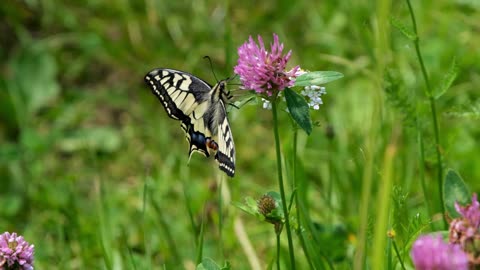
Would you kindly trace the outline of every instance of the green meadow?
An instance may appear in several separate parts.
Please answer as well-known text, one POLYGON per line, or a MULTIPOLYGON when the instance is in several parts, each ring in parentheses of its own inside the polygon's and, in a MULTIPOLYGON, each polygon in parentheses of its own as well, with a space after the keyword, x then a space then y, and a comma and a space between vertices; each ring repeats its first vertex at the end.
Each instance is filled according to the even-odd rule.
POLYGON ((354 269, 414 269, 409 251, 417 236, 438 231, 448 235, 448 223, 455 215, 454 202, 469 203, 472 194, 480 191, 480 2, 472 0, 406 1, 205 1, 121 0, 103 1, 3 0, 0 5, 0 232, 17 232, 35 247, 35 269, 354 269), (343 78, 324 84, 327 94, 321 96, 323 103, 318 110, 309 109, 313 129, 309 135, 288 114, 285 101, 279 101, 277 122, 273 121, 272 110, 264 109, 262 99, 241 87, 238 77, 228 84, 235 106, 226 105, 236 149, 236 173, 232 179, 219 170, 214 157, 188 156, 189 145, 178 121, 169 118, 161 103, 144 81, 145 74, 156 67, 184 70, 214 85, 219 80, 234 76, 238 46, 260 34, 269 50, 275 32, 284 46, 284 52, 293 51, 287 66, 313 71, 335 71, 343 74, 343 78), (266 194, 273 194, 278 204, 279 225, 258 213, 257 202, 266 194), (282 203, 278 184, 280 161, 286 198, 282 203), (276 151, 274 128, 278 128, 280 152, 276 151), (288 229, 282 206, 289 209, 288 229))

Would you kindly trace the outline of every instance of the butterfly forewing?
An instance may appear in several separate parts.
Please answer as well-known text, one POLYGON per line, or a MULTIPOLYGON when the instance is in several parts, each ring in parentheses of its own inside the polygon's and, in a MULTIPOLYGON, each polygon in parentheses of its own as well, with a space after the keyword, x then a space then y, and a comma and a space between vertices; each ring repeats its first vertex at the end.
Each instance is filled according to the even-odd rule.
POLYGON ((154 69, 145 76, 145 80, 151 88, 153 93, 158 97, 164 106, 168 115, 173 118, 181 121, 185 120, 192 110, 194 110, 198 104, 205 102, 210 97, 211 86, 204 81, 190 74, 179 71, 167 69, 154 69))
POLYGON ((206 82, 188 73, 176 70, 168 69, 154 69, 145 76, 145 81, 150 87, 152 91, 162 103, 168 115, 172 118, 181 121, 181 126, 186 134, 186 138, 190 145, 189 156, 195 151, 199 152, 208 157, 209 155, 209 142, 213 142, 218 144, 218 148, 215 157, 219 164, 219 168, 230 176, 234 176, 235 164, 235 153, 232 134, 229 126, 226 112, 222 97, 226 95, 225 90, 225 82, 223 81, 213 87, 206 82))

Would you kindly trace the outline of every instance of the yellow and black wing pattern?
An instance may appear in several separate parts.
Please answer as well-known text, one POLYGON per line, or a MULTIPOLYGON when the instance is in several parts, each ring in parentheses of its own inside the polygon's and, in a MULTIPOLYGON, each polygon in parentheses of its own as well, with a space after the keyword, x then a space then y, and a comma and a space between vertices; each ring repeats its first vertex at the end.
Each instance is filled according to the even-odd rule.
POLYGON ((186 138, 190 145, 189 156, 195 151, 209 157, 211 151, 216 151, 215 158, 219 164, 219 168, 229 176, 233 177, 235 173, 235 150, 233 138, 226 111, 225 105, 230 97, 229 93, 226 89, 226 80, 221 81, 213 87, 206 82, 193 75, 186 72, 170 69, 157 68, 151 71, 144 77, 147 84, 163 105, 168 115, 172 118, 181 122, 181 126, 186 135, 186 138))

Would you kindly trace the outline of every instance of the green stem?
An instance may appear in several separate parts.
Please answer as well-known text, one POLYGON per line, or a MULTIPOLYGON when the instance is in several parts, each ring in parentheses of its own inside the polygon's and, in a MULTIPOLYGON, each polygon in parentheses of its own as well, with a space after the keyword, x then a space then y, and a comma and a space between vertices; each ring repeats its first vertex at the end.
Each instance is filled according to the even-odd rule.
MULTIPOLYGON (((297 147, 298 133, 298 129, 296 125, 293 126, 294 131, 293 136, 293 153, 292 160, 293 174, 293 178, 291 182, 292 184, 292 190, 295 190, 297 187, 297 169, 296 171, 297 165, 297 147)), ((298 195, 296 198, 296 202, 298 205, 298 195)), ((299 211, 296 212, 299 213, 299 211)))
POLYGON ((204 234, 204 228, 206 217, 206 208, 204 207, 202 215, 202 219, 201 224, 199 237, 197 247, 198 248, 197 252, 196 265, 200 264, 202 262, 203 258, 203 252, 204 234))
MULTIPOLYGON (((182 181, 182 186, 183 194, 185 199, 185 203, 189 217, 190 223, 190 227, 194 241, 194 245, 196 248, 198 236, 197 227, 194 217, 189 198, 191 198, 190 197, 187 190, 185 181, 182 181)), ((182 178, 182 180, 185 179, 187 178, 182 178)))
POLYGON ((277 270, 280 270, 280 233, 276 233, 276 242, 277 246, 276 259, 277 270))
POLYGON ((288 211, 287 208, 287 202, 285 194, 282 173, 282 164, 280 148, 280 142, 278 129, 277 108, 277 102, 276 98, 272 100, 272 104, 273 122, 275 142, 276 152, 277 165, 278 175, 278 181, 282 203, 283 210, 285 218, 285 222, 287 234, 289 250, 291 269, 296 269, 295 265, 295 261, 293 245, 288 211))
POLYGON ((308 250, 301 230, 302 226, 301 210, 299 206, 300 204, 300 196, 304 194, 299 194, 300 190, 297 186, 297 149, 298 133, 298 129, 296 125, 293 126, 294 131, 293 136, 293 151, 292 162, 293 178, 291 182, 292 184, 292 190, 296 190, 295 202, 297 211, 297 216, 298 228, 297 232, 296 232, 308 263, 311 269, 315 269, 310 255, 308 250))
MULTIPOLYGON (((428 198, 428 194, 427 187, 425 180, 425 172, 423 164, 425 164, 424 146, 423 139, 420 128, 418 122, 418 116, 415 121, 416 122, 417 134, 417 138, 421 163, 423 165, 419 166, 420 180, 424 197, 424 198, 428 198)), ((426 203, 426 207, 429 218, 430 217, 434 216, 433 215, 430 205, 430 204, 427 200, 426 203)), ((434 230, 433 223, 430 223, 430 224, 432 231, 434 230)))
MULTIPOLYGON (((150 195, 150 200, 153 207, 157 213, 158 217, 158 222, 159 220, 161 230, 164 232, 165 236, 165 240, 168 244, 169 249, 172 253, 175 263, 180 264, 181 264, 182 260, 179 249, 178 249, 174 239, 175 239, 169 226, 165 216, 164 215, 165 211, 161 208, 158 202, 151 196, 150 195)), ((149 239, 145 233, 145 239, 149 239)), ((202 245, 200 245, 200 250, 202 247, 202 245)), ((196 264, 198 265, 201 261, 196 264)), ((149 246, 149 250, 151 249, 149 246)), ((151 253, 151 251, 148 252, 151 253)))
POLYGON ((392 243, 397 257, 399 262, 400 262, 402 270, 406 270, 405 266, 404 265, 403 261, 400 255, 395 241, 393 240, 395 239, 392 239, 392 243))
POLYGON ((219 208, 218 212, 219 224, 218 228, 219 230, 219 249, 222 257, 222 261, 225 257, 225 255, 223 247, 223 202, 222 195, 223 183, 224 175, 223 173, 220 177, 219 185, 218 190, 218 202, 219 208))
MULTIPOLYGON (((423 60, 421 53, 419 44, 420 40, 418 36, 416 21, 412 6, 410 0, 406 0, 410 13, 414 31, 416 37, 414 41, 415 49, 420 65, 422 73, 425 83, 429 100, 432 117, 433 126, 434 130, 434 134, 436 147, 435 146, 437 161, 438 187, 442 213, 446 213, 445 212, 443 197, 443 187, 442 183, 443 171, 443 167, 440 150, 440 146, 439 131, 436 111, 436 107, 435 100, 432 94, 432 91, 428 76, 423 60)), ((446 221, 444 216, 443 220, 444 222, 444 226, 446 226, 446 221)))

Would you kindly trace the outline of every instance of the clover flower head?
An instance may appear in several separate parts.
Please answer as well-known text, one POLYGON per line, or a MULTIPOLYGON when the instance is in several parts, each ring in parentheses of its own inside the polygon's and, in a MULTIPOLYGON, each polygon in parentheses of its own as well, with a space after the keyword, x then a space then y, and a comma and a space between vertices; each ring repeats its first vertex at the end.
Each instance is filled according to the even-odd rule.
POLYGON ((449 233, 449 242, 460 245, 464 251, 468 253, 470 262, 473 265, 480 265, 480 204, 477 199, 477 195, 475 193, 472 197, 472 203, 466 206, 461 206, 457 201, 455 204, 456 211, 462 216, 454 219, 450 222, 449 233))
POLYGON ((23 236, 18 236, 17 233, 12 233, 6 232, 0 235, 0 269, 14 269, 29 270, 33 270, 33 263, 34 245, 30 245, 29 243, 24 240, 23 236))
POLYGON ((258 45, 250 35, 249 40, 238 48, 238 52, 239 56, 238 63, 234 68, 234 72, 239 75, 243 88, 255 90, 257 93, 264 94, 271 96, 274 92, 281 91, 287 87, 293 86, 295 81, 297 71, 299 68, 299 65, 286 72, 286 65, 291 56, 291 49, 287 54, 283 55, 283 44, 279 42, 278 35, 273 34, 273 42, 270 46, 270 52, 266 49, 262 38, 258 35, 258 45))
POLYGON ((469 261, 468 256, 461 248, 458 244, 450 244, 443 241, 441 236, 423 235, 418 238, 414 243, 411 252, 411 256, 416 270, 449 270, 453 269, 460 270, 468 270, 468 265, 469 261))
POLYGON ((257 206, 259 210, 259 211, 263 216, 268 217, 268 216, 273 210, 277 208, 277 204, 274 198, 269 195, 263 195, 257 202, 257 206))
POLYGON ((472 202, 471 204, 464 207, 462 206, 457 202, 455 202, 455 207, 458 213, 462 215, 463 218, 469 222, 470 226, 471 226, 478 229, 480 225, 480 204, 477 197, 477 193, 472 196, 472 202))

